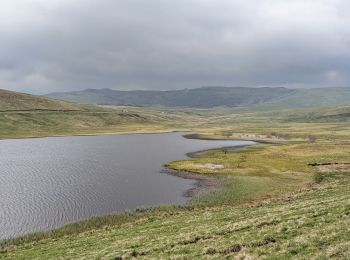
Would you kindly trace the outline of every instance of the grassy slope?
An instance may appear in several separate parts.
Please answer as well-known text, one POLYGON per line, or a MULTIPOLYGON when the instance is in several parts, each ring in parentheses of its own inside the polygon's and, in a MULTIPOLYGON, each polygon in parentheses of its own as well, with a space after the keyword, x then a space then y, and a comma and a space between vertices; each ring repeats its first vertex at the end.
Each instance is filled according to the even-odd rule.
POLYGON ((149 114, 135 112, 125 112, 113 110, 97 110, 94 109, 86 111, 72 111, 68 112, 54 111, 32 112, 14 112, 0 113, 0 138, 16 138, 31 137, 50 136, 73 135, 107 134, 118 133, 125 133, 160 132, 175 129, 181 129, 181 125, 175 125, 171 123, 168 117, 157 113, 149 114))
POLYGON ((16 92, 9 91, 0 89, 0 111, 17 110, 25 111, 28 110, 81 110, 81 107, 78 105, 61 101, 30 95, 16 92))
MULTIPOLYGON (((205 132, 208 128, 211 133, 218 131, 219 135, 227 129, 228 134, 239 131, 243 133, 261 131, 269 128, 265 125, 261 126, 265 121, 276 124, 269 127, 282 132, 287 132, 291 130, 287 124, 280 125, 282 121, 290 121, 290 128, 297 127, 299 132, 305 122, 341 122, 346 121, 350 118, 349 107, 337 109, 315 110, 303 110, 296 112, 279 112, 253 113, 236 109, 229 109, 219 108, 214 110, 196 109, 176 109, 170 110, 135 108, 104 109, 73 104, 60 101, 2 90, 0 90, 0 138, 15 138, 45 136, 100 134, 140 132, 157 132, 177 130, 195 130, 205 132), (258 129, 254 126, 260 124, 258 129)), ((251 139, 252 136, 235 135, 235 138, 244 138, 251 139)))
POLYGON ((101 134, 120 133, 160 132, 183 129, 183 125, 193 124, 197 120, 195 115, 188 115, 181 113, 164 112, 157 110, 137 110, 130 108, 124 109, 120 108, 116 109, 100 108, 91 106, 74 104, 56 100, 3 90, 0 90, 0 139, 5 138, 18 138, 67 135, 101 134))
POLYGON ((350 95, 350 88, 318 88, 314 89, 302 89, 292 95, 261 104, 247 108, 253 111, 263 111, 283 109, 309 108, 314 107, 328 107, 344 105, 349 105, 350 95))
MULTIPOLYGON (((350 162, 350 125, 346 122, 311 123, 304 111, 297 111, 298 121, 294 123, 289 116, 292 112, 270 113, 236 113, 232 110, 214 110, 178 111, 174 112, 166 111, 162 116, 167 117, 160 123, 165 129, 170 127, 163 123, 170 119, 180 122, 187 118, 187 127, 191 126, 209 138, 260 139, 278 142, 283 138, 289 138, 288 142, 278 145, 262 145, 231 153, 220 151, 205 153, 199 159, 170 163, 171 167, 206 174, 213 174, 223 179, 226 185, 222 190, 210 193, 196 199, 187 208, 177 208, 157 209, 131 214, 106 216, 70 225, 54 232, 33 235, 23 239, 3 242, 3 252, 0 257, 17 259, 46 258, 54 259, 60 256, 67 258, 99 258, 112 259, 118 256, 137 256, 147 258, 186 257, 208 257, 221 258, 227 255, 275 258, 288 257, 310 258, 311 256, 340 257, 346 258, 350 257, 349 227, 350 197, 348 193, 350 182, 348 172, 321 173, 317 168, 308 166, 309 163, 323 163, 350 162), (226 168, 213 171, 204 169, 197 166, 206 163, 222 164, 226 168), (309 139, 311 134, 316 139, 309 139)), ((142 110, 145 115, 159 115, 159 110, 142 110)), ((342 113, 344 107, 337 110, 332 109, 331 114, 342 113)), ((142 113, 137 109, 128 113, 142 113)))
POLYGON ((221 106, 227 106, 232 107, 249 105, 269 101, 289 95, 297 91, 284 88, 254 88, 236 87, 232 88, 222 87, 201 87, 203 88, 163 91, 119 91, 108 89, 90 89, 76 92, 58 93, 49 94, 48 96, 63 100, 71 101, 80 103, 120 105, 147 106, 184 107, 198 107, 207 108, 221 106))
MULTIPOLYGON (((165 113, 157 110, 147 110, 136 111, 131 108, 123 109, 112 109, 81 105, 40 97, 14 92, 4 90, 0 90, 0 139, 7 138, 19 138, 49 136, 74 135, 120 133, 157 132, 168 131, 174 129, 182 129, 182 126, 176 123, 180 121, 181 113, 173 114, 169 112, 165 113)), ((181 120, 181 124, 185 124, 187 119, 193 121, 191 116, 187 116, 185 120, 181 120)))
POLYGON ((238 107, 252 111, 264 111, 284 109, 289 109, 332 106, 349 105, 350 95, 350 88, 328 88, 300 89, 296 90, 283 88, 239 88, 211 87, 205 87, 196 89, 171 91, 116 91, 108 89, 96 90, 91 89, 83 91, 62 93, 54 93, 48 96, 63 100, 81 103, 98 104, 119 104, 141 106, 157 106, 210 108, 219 106, 238 107))

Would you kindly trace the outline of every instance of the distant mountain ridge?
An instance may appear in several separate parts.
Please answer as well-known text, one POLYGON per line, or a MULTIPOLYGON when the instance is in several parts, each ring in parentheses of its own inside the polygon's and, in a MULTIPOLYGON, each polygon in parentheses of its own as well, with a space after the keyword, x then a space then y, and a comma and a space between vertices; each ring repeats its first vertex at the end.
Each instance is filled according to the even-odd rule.
POLYGON ((350 104, 350 88, 328 88, 306 89, 292 89, 281 87, 265 87, 259 88, 237 87, 200 87, 202 88, 163 91, 149 90, 124 91, 108 89, 88 89, 80 91, 56 93, 49 94, 46 96, 53 98, 72 102, 103 105, 145 106, 185 107, 202 108, 221 107, 219 106, 232 107, 249 107, 253 109, 276 109, 325 106, 344 105, 350 104))
POLYGON ((147 106, 185 107, 196 107, 205 108, 223 106, 232 107, 252 105, 266 102, 293 94, 296 91, 284 88, 270 88, 252 88, 236 87, 232 88, 224 87, 201 87, 203 88, 163 91, 147 90, 125 91, 106 89, 89 89, 80 91, 61 93, 54 93, 47 95, 50 97, 63 100, 81 103, 112 105, 147 106))

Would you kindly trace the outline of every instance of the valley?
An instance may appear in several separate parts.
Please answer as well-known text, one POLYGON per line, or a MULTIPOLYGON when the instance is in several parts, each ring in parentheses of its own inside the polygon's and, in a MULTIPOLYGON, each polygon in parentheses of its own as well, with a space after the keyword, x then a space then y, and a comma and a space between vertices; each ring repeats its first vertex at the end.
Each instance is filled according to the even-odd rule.
POLYGON ((237 108, 194 109, 184 108, 95 107, 80 105, 79 111, 20 111, 2 112, 1 138, 8 138, 69 135, 89 135, 149 132, 192 131, 191 138, 222 140, 252 140, 262 143, 256 146, 233 151, 222 149, 196 154, 195 158, 166 163, 171 169, 220 178, 224 185, 219 190, 211 191, 194 198, 185 206, 165 206, 141 209, 131 212, 107 215, 71 224, 49 232, 31 234, 26 236, 2 241, 0 259, 39 258, 54 259, 61 254, 70 258, 83 257, 108 259, 115 258, 160 258, 189 256, 196 258, 248 257, 307 258, 313 256, 349 258, 348 230, 339 227, 349 225, 347 221, 349 197, 348 192, 348 169, 350 146, 349 108, 345 106, 256 112, 237 108), (318 165, 336 165, 323 168, 318 165), (12 129, 8 127, 10 121, 12 129))

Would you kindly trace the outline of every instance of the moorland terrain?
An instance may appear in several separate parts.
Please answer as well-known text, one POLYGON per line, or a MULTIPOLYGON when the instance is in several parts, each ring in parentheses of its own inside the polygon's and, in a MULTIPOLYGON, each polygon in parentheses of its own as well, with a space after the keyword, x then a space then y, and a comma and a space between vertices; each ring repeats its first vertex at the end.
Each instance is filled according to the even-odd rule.
MULTIPOLYGON (((71 135, 181 131, 196 132, 190 138, 223 139, 239 139, 260 141, 258 145, 235 151, 222 149, 200 153, 195 159, 167 163, 169 168, 218 177, 225 183, 221 189, 209 192, 193 198, 188 205, 179 207, 168 206, 100 217, 67 225, 51 232, 33 234, 0 242, 0 258, 10 259, 61 258, 111 259, 134 258, 221 258, 225 257, 281 259, 286 258, 350 258, 350 252, 350 193, 350 107, 340 103, 325 105, 324 99, 318 102, 318 106, 298 108, 278 105, 279 109, 257 109, 256 104, 239 107, 192 108, 180 107, 175 108, 157 107, 96 107, 89 105, 76 104, 39 97, 29 96, 31 101, 8 103, 0 100, 0 138, 13 138, 71 135)), ((12 100, 21 99, 23 94, 11 93, 19 97, 12 100)))

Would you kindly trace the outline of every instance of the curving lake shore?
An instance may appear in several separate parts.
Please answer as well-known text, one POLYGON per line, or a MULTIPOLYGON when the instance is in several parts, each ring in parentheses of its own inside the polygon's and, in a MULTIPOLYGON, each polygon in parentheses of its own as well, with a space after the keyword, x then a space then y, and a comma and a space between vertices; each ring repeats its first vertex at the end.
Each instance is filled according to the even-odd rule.
POLYGON ((170 161, 189 158, 185 154, 192 152, 230 146, 231 147, 254 144, 253 142, 241 141, 217 141, 186 139, 182 137, 182 133, 166 133, 161 134, 117 135, 100 136, 5 140, 0 141, 0 205, 2 209, 0 213, 0 239, 27 234, 33 232, 50 230, 71 222, 115 212, 121 212, 139 207, 148 207, 169 204, 180 205, 186 203, 192 195, 200 190, 216 186, 215 181, 210 184, 210 180, 182 174, 170 175, 162 173, 162 165, 170 161))

